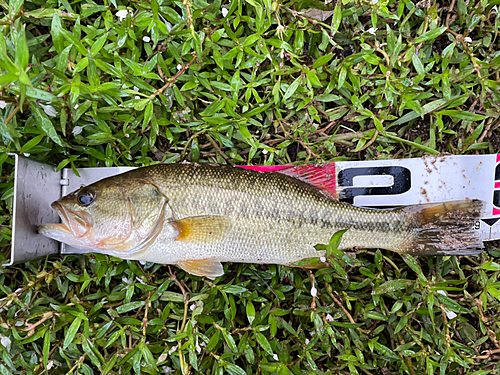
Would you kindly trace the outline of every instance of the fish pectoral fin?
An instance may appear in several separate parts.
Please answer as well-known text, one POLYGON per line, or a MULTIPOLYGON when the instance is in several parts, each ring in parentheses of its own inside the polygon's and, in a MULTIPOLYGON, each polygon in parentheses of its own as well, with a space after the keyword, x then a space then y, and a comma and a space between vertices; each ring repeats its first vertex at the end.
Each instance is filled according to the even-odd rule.
POLYGON ((178 261, 177 265, 187 272, 194 275, 199 276, 204 276, 208 278, 213 279, 224 274, 223 268, 221 262, 216 259, 212 258, 206 258, 208 259, 190 260, 178 261))
POLYGON ((232 223, 230 219, 220 216, 198 216, 194 217, 190 217, 174 221, 169 223, 179 232, 175 240, 185 242, 201 244, 207 244, 217 242, 223 240, 229 232, 232 223))

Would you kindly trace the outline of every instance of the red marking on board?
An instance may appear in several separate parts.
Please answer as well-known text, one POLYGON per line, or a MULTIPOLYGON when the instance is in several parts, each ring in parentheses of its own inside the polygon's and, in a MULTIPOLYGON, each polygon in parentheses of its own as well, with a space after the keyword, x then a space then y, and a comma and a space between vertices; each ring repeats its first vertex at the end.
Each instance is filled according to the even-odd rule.
POLYGON ((262 172, 272 172, 281 173, 292 177, 313 185, 322 190, 328 191, 334 198, 338 198, 336 183, 336 176, 335 163, 330 163, 326 164, 313 164, 293 166, 241 166, 246 169, 250 169, 262 172))
POLYGON ((496 161, 497 163, 500 162, 500 154, 497 154, 496 157, 496 161))
POLYGON ((500 182, 495 182, 495 189, 500 189, 500 182))
POLYGON ((494 208, 493 209, 493 215, 500 215, 500 209, 494 208))

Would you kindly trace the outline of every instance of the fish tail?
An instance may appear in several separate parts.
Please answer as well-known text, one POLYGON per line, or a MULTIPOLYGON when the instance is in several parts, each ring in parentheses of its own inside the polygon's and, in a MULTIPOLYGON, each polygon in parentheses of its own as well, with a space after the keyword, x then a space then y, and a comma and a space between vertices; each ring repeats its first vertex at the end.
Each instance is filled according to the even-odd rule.
POLYGON ((471 200, 455 201, 443 203, 417 205, 405 207, 402 211, 413 228, 411 240, 406 241, 398 251, 408 254, 424 256, 441 255, 475 255, 481 253, 484 246, 479 232, 474 229, 475 222, 480 219, 485 205, 484 201, 475 199, 471 200))

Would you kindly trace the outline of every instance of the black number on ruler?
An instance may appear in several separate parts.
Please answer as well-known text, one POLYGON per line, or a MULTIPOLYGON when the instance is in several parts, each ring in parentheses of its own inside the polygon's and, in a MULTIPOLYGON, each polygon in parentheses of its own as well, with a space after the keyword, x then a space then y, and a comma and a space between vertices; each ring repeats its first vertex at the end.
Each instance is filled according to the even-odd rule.
POLYGON ((364 195, 392 195, 405 193, 411 189, 411 173, 408 168, 400 166, 388 166, 386 167, 369 167, 349 168, 339 171, 337 181, 339 186, 346 187, 342 192, 342 196, 341 200, 353 204, 355 196, 364 195), (391 186, 381 187, 352 187, 354 177, 361 176, 373 176, 375 175, 389 175, 393 176, 393 183, 391 186))
MULTIPOLYGON (((498 208, 500 208, 500 190, 494 190, 493 197, 493 205, 498 208)), ((500 164, 497 164, 495 170, 495 182, 500 181, 500 164)))

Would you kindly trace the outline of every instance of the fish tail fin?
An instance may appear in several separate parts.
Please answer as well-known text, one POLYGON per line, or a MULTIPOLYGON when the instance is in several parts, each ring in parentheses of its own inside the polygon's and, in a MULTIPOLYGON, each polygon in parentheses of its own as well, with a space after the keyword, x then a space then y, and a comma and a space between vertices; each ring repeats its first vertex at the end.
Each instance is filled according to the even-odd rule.
POLYGON ((402 209, 404 213, 412 224, 414 229, 413 241, 407 241, 399 251, 407 254, 424 256, 441 255, 475 255, 481 253, 484 246, 479 232, 474 229, 475 222, 480 219, 486 202, 475 199, 473 200, 454 201, 444 203, 428 204, 409 206, 402 209))

